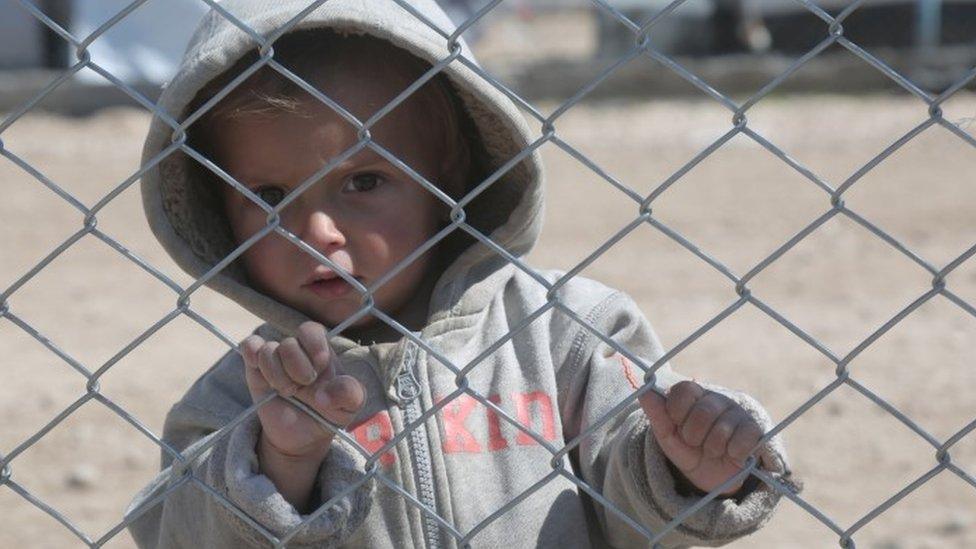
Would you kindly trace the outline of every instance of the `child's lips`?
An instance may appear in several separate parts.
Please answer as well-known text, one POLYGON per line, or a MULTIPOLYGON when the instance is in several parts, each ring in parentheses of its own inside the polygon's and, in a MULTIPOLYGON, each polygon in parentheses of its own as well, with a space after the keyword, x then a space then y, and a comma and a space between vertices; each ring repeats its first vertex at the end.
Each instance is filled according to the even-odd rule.
POLYGON ((353 286, 339 276, 332 276, 334 277, 321 279, 302 285, 307 289, 316 295, 323 298, 335 298, 343 296, 354 290, 353 286))

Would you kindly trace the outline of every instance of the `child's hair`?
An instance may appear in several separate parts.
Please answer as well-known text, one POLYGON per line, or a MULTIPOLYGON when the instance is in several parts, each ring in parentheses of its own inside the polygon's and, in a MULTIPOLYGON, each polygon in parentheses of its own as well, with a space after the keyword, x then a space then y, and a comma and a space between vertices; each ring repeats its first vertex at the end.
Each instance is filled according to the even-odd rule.
MULTIPOLYGON (((366 60, 411 82, 420 78, 430 67, 428 63, 385 41, 362 35, 344 35, 329 29, 311 29, 286 34, 274 43, 274 60, 319 90, 332 74, 351 69, 353 64, 366 60)), ((215 130, 221 121, 254 116, 272 116, 283 113, 303 115, 308 101, 318 102, 312 95, 274 69, 263 66, 243 81, 194 123, 189 132, 189 145, 213 160, 215 130)), ((446 173, 437 174, 433 182, 446 194, 456 200, 467 191, 472 164, 478 161, 471 150, 470 136, 475 135, 473 123, 464 111, 445 76, 438 74, 418 89, 399 106, 415 101, 424 107, 425 116, 438 117, 427 127, 439 133, 441 150, 445 155, 446 173)), ((251 51, 230 68, 205 86, 192 101, 187 113, 192 113, 218 93, 234 79, 260 60, 257 51, 251 51)))
MULTIPOLYGON (((320 91, 333 73, 354 69, 356 63, 368 62, 409 82, 419 79, 432 65, 385 41, 365 35, 343 34, 330 29, 312 29, 288 33, 273 43, 274 60, 320 91)), ((418 102, 432 122, 415 130, 433 132, 443 153, 442 170, 430 180, 443 192, 457 201, 486 175, 488 161, 474 124, 445 75, 441 72, 424 84, 396 108, 411 102, 418 102)), ((249 76, 191 125, 188 131, 188 146, 219 165, 215 143, 221 122, 243 117, 273 116, 284 113, 303 116, 309 102, 319 102, 315 97, 276 70, 264 65, 249 76)), ((253 50, 197 93, 184 115, 192 114, 251 66, 259 61, 258 51, 253 50)), ((223 216, 223 195, 230 187, 209 170, 198 164, 198 175, 207 187, 201 197, 211 210, 223 216)), ((455 231, 440 247, 460 252, 472 242, 464 231, 455 231)))

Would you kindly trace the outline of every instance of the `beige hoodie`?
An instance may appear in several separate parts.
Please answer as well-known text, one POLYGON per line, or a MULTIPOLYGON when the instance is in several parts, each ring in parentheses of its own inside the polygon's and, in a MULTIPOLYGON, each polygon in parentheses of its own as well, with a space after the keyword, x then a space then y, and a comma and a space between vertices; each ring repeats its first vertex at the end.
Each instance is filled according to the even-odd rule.
MULTIPOLYGON (((126 513, 132 535, 141 547, 265 547, 286 540, 289 547, 527 547, 646 547, 667 523, 700 498, 677 482, 633 396, 650 368, 664 353, 652 328, 629 297, 591 280, 515 266, 504 256, 521 257, 534 245, 542 219, 543 189, 541 164, 526 124, 510 98, 483 79, 462 39, 452 52, 461 55, 444 69, 474 123, 496 177, 464 211, 472 233, 491 239, 468 248, 440 275, 432 294, 426 326, 398 342, 363 346, 339 335, 331 340, 345 373, 356 377, 366 387, 367 402, 346 433, 337 438, 318 475, 318 511, 301 516, 259 471, 254 448, 261 430, 256 414, 242 414, 252 403, 244 380, 241 356, 232 351, 206 372, 168 414, 163 432, 162 472, 134 498, 126 513)), ((185 154, 175 152, 186 141, 178 123, 193 114, 185 112, 198 90, 258 45, 254 37, 269 35, 311 4, 308 0, 224 0, 220 5, 231 17, 212 11, 197 30, 178 73, 159 101, 172 118, 155 117, 145 147, 144 206, 155 235, 182 268, 267 321, 257 332, 272 340, 284 337, 306 319, 301 313, 250 287, 237 265, 224 259, 235 250, 229 231, 196 193, 200 186, 185 154)), ((329 27, 384 39, 433 64, 452 55, 448 40, 454 27, 432 0, 330 0, 305 16, 294 30, 329 27)), ((741 498, 717 498, 657 539, 665 546, 719 545, 753 532, 767 521, 780 495, 765 484, 758 483, 741 498)), ((781 441, 775 437, 760 450, 761 465, 787 486, 793 486, 781 441)), ((761 407, 747 395, 712 387, 737 400, 767 429, 773 424, 761 407)), ((665 388, 680 378, 664 363, 656 372, 656 386, 665 388)))

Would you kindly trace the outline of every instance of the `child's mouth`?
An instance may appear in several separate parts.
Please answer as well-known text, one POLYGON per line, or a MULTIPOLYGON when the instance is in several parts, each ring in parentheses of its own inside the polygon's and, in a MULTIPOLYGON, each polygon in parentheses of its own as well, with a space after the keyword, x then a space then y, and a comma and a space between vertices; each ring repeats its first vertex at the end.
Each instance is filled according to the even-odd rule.
POLYGON ((341 277, 336 276, 328 279, 321 279, 304 285, 303 287, 308 289, 317 296, 324 298, 335 298, 343 296, 354 290, 353 287, 341 277))

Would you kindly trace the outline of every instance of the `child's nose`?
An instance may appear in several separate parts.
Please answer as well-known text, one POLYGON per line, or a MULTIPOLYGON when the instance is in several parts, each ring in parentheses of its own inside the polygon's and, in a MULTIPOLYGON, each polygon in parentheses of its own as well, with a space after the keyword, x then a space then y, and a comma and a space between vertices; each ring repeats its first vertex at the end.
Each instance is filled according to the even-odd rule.
POLYGON ((319 210, 313 212, 308 216, 304 232, 300 237, 308 244, 325 255, 334 248, 342 247, 346 242, 343 232, 338 227, 335 221, 334 217, 323 211, 319 210))

